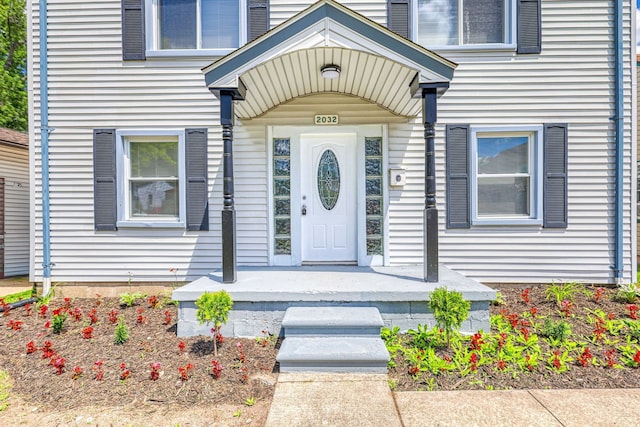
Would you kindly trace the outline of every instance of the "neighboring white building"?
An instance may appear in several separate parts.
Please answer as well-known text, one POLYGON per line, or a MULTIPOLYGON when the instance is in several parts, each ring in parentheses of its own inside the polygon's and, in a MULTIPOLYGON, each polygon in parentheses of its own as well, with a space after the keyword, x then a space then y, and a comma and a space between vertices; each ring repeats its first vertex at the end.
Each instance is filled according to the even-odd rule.
POLYGON ((336 1, 239 0, 182 2, 167 0, 48 0, 46 14, 40 14, 38 0, 29 3, 31 139, 34 219, 30 281, 43 282, 43 264, 50 265, 53 281, 82 283, 175 280, 169 269, 177 267, 179 280, 193 280, 223 266, 223 240, 236 246, 226 263, 256 266, 294 266, 311 263, 397 266, 423 263, 425 195, 430 123, 435 122, 435 189, 439 245, 439 262, 477 281, 533 283, 567 279, 599 284, 635 280, 636 260, 635 5, 630 1, 522 0, 372 0, 336 1), (49 213, 43 213, 41 105, 48 109, 49 213), (235 229, 223 236, 221 211, 235 212, 235 229), (47 18, 46 65, 39 41, 41 15, 47 18), (224 188, 224 152, 234 168, 224 188), (233 123, 220 124, 224 117, 234 117, 233 123))
POLYGON ((30 216, 29 199, 29 139, 26 133, 16 131, 0 127, 0 278, 25 275, 29 274, 29 220, 30 216))

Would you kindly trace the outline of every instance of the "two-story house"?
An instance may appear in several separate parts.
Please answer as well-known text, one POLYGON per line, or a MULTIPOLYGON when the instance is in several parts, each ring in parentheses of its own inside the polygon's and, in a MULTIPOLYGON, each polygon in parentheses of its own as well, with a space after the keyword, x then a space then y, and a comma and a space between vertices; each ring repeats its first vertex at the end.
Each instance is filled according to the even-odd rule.
POLYGON ((428 276, 439 263, 477 281, 533 283, 560 280, 606 283, 634 280, 636 268, 635 173, 635 57, 634 4, 629 0, 388 0, 320 1, 258 0, 43 0, 29 2, 31 142, 33 184, 32 281, 79 284, 174 281, 170 268, 177 269, 179 280, 192 280, 221 268, 226 282, 234 282, 237 266, 294 267, 308 264, 374 266, 429 265, 428 276))

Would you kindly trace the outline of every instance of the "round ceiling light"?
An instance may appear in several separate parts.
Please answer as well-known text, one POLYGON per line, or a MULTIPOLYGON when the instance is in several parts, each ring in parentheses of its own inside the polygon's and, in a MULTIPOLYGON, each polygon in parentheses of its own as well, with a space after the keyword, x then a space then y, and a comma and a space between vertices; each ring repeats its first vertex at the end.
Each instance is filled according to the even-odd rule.
POLYGON ((337 65, 331 64, 327 64, 329 65, 324 65, 321 69, 321 73, 323 77, 323 78, 330 79, 334 79, 338 77, 339 77, 341 70, 339 66, 337 65))

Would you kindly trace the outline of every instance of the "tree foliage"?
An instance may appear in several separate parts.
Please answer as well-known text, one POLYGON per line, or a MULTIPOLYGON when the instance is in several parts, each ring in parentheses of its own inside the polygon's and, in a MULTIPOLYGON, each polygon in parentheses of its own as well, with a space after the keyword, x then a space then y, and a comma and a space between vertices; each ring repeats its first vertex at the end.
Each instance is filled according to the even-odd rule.
POLYGON ((27 65, 25 0, 0 0, 0 126, 22 131, 27 130, 28 126, 27 65))

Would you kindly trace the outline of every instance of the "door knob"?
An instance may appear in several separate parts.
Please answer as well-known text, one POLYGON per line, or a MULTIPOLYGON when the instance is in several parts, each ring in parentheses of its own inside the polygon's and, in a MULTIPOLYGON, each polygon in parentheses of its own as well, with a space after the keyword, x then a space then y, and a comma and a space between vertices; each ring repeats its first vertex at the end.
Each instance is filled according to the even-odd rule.
POLYGON ((303 216, 307 214, 307 209, 306 205, 302 205, 301 212, 301 213, 303 216))

